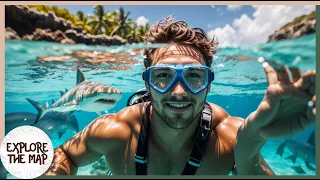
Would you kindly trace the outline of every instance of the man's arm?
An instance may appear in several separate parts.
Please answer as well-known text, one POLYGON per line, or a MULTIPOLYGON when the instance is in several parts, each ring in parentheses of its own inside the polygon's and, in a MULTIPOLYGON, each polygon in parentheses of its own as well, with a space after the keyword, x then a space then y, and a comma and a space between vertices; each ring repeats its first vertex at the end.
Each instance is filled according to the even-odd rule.
POLYGON ((77 134, 69 140, 67 141, 59 147, 55 149, 53 161, 51 165, 45 174, 46 176, 55 175, 73 175, 77 173, 78 167, 87 165, 96 161, 101 157, 102 157, 104 148, 103 143, 99 143, 103 136, 101 130, 104 127, 108 124, 108 120, 110 120, 112 116, 103 116, 94 121, 90 124, 82 131, 77 134))
POLYGON ((234 152, 235 152, 235 157, 236 171, 237 175, 275 175, 268 164, 267 163, 263 158, 260 152, 266 141, 262 140, 258 137, 252 137, 257 133, 254 133, 250 132, 249 128, 244 127, 248 124, 244 121, 239 128, 238 131, 237 135, 237 139, 234 152))
POLYGON ((251 175, 274 175, 270 167, 262 157, 260 153, 261 149, 265 143, 265 141, 261 141, 261 138, 255 138, 251 135, 255 133, 250 132, 248 127, 244 128, 248 124, 243 118, 231 116, 222 108, 219 106, 211 104, 213 111, 213 122, 218 122, 216 129, 218 131, 219 137, 223 139, 224 145, 224 150, 230 150, 234 155, 235 161, 232 170, 232 175, 244 175, 242 174, 251 175))
MULTIPOLYGON (((260 168, 258 168, 258 171, 261 171, 256 174, 269 175, 275 175, 273 171, 272 171, 270 167, 267 163, 263 158, 261 154, 259 156, 259 160, 260 168)), ((235 164, 232 170, 232 175, 238 175, 236 166, 235 164)))

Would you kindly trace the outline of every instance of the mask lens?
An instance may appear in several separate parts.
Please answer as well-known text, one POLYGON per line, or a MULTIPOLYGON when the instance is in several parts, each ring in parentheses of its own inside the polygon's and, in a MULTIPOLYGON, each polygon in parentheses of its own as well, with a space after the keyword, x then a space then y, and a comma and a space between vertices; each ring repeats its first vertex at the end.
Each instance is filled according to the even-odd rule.
POLYGON ((169 68, 161 67, 157 68, 154 68, 151 72, 151 77, 150 81, 153 85, 159 89, 163 90, 167 88, 173 80, 176 75, 176 71, 169 68))
POLYGON ((195 91, 201 88, 206 85, 207 81, 207 71, 205 69, 199 68, 189 68, 183 71, 183 76, 187 83, 190 88, 195 91))

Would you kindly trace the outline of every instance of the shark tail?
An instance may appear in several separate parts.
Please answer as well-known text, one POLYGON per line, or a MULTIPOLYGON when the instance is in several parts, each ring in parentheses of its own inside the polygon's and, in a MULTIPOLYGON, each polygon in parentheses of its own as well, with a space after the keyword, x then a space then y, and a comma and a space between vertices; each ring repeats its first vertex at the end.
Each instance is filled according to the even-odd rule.
POLYGON ((292 169, 296 170, 294 171, 297 172, 299 174, 306 174, 306 172, 302 169, 300 165, 298 166, 292 166, 292 169))
POLYGON ((290 156, 285 159, 288 159, 292 160, 293 163, 295 163, 297 158, 297 156, 295 156, 294 154, 290 156))
POLYGON ((37 102, 27 98, 26 99, 37 109, 38 113, 36 120, 34 123, 35 124, 45 115, 47 111, 43 105, 37 102))
POLYGON ((285 144, 285 143, 284 141, 278 148, 276 154, 279 154, 280 156, 281 158, 284 152, 285 144))
POLYGON ((305 162, 306 167, 311 170, 315 171, 316 169, 315 168, 311 166, 309 162, 305 162))

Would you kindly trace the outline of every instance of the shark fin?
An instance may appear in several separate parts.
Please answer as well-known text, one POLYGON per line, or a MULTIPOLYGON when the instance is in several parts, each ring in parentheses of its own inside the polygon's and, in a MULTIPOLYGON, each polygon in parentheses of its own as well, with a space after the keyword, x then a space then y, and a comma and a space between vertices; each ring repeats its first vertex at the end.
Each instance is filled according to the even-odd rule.
POLYGON ((306 172, 300 167, 302 166, 292 166, 292 169, 294 169, 296 173, 297 172, 299 174, 306 174, 306 172))
POLYGON ((103 114, 100 112, 95 112, 100 116, 103 114))
POLYGON ((52 104, 56 103, 54 102, 56 101, 52 99, 52 104))
POLYGON ((45 107, 41 104, 28 98, 25 98, 37 109, 38 113, 36 120, 34 123, 35 124, 44 116, 46 112, 45 107))
POLYGON ((291 159, 293 163, 295 163, 297 158, 297 156, 294 155, 294 154, 290 156, 285 159, 291 159))
POLYGON ((65 88, 65 92, 68 92, 68 90, 69 89, 65 88))
POLYGON ((311 170, 315 171, 315 168, 311 166, 309 162, 305 162, 306 167, 311 170))
POLYGON ((311 145, 315 146, 315 131, 313 131, 310 135, 308 140, 308 144, 312 144, 311 145))
POLYGON ((82 71, 78 68, 77 69, 77 80, 76 84, 78 84, 82 82, 87 80, 82 71))
POLYGON ((60 91, 60 96, 62 97, 65 93, 66 92, 60 91))
POLYGON ((60 140, 63 134, 63 132, 59 132, 58 134, 60 140))
POLYGON ((278 148, 276 154, 277 154, 281 155, 279 156, 282 157, 284 150, 285 146, 285 142, 283 142, 278 148))

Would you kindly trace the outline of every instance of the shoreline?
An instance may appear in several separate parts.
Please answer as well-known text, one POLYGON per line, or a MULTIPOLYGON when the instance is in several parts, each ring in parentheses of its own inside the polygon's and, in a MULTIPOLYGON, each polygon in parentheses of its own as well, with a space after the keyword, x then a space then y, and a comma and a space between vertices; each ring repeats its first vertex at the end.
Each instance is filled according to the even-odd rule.
POLYGON ((54 13, 50 12, 46 14, 38 11, 34 8, 31 8, 24 5, 5 5, 5 40, 18 40, 37 41, 41 41, 56 42, 62 44, 76 44, 95 45, 110 46, 119 45, 123 45, 129 43, 129 41, 117 35, 112 36, 108 36, 104 34, 93 35, 87 32, 81 26, 74 27, 71 22, 64 19, 56 16, 54 13))

